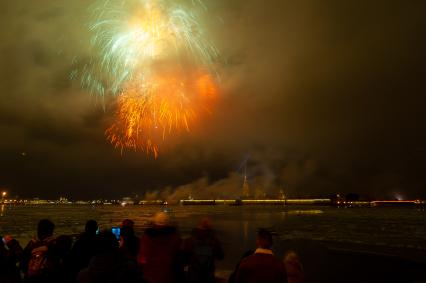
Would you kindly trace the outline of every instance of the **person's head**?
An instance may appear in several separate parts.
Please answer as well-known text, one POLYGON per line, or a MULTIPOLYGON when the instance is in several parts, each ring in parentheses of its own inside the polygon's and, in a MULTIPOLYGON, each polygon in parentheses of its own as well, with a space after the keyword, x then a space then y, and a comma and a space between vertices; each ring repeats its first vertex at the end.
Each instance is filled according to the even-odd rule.
POLYGON ((122 221, 120 232, 120 237, 121 235, 122 239, 126 239, 126 238, 134 236, 134 221, 133 221, 129 219, 126 219, 122 221))
POLYGON ((153 219, 153 222, 155 226, 168 226, 170 222, 170 219, 167 213, 163 212, 158 212, 160 213, 156 213, 153 219))
POLYGON ((96 221, 92 219, 86 222, 85 229, 85 233, 94 235, 98 229, 98 225, 96 221))
POLYGON ((134 230, 132 230, 134 229, 128 226, 123 226, 120 230, 120 237, 121 235, 122 239, 126 239, 130 237, 133 237, 135 234, 134 230))
POLYGON ((133 229, 134 227, 134 221, 133 221, 129 219, 126 219, 122 221, 121 228, 127 227, 133 229))
POLYGON ((47 219, 43 219, 39 221, 37 229, 37 235, 40 240, 44 240, 44 239, 49 237, 53 235, 53 233, 55 226, 53 222, 47 219))
POLYGON ((202 219, 201 220, 198 225, 197 227, 198 229, 207 230, 211 230, 213 226, 212 220, 209 218, 206 217, 202 219))
POLYGON ((268 230, 264 229, 259 229, 257 233, 256 246, 259 248, 267 249, 271 249, 273 244, 272 235, 268 230))

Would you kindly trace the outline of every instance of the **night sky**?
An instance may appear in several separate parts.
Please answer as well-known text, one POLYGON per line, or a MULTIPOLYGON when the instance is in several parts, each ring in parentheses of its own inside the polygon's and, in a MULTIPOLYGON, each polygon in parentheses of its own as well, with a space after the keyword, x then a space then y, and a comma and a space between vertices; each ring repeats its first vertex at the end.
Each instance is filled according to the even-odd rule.
POLYGON ((426 1, 345 1, 229 0, 205 1, 211 16, 205 22, 211 38, 222 52, 217 64, 221 79, 219 100, 212 115, 204 119, 189 133, 183 132, 171 141, 156 160, 141 152, 126 151, 122 154, 105 140, 104 131, 113 117, 115 106, 112 96, 102 100, 82 90, 77 82, 69 79, 76 58, 89 58, 88 0, 42 0, 32 1, 16 0, 0 2, 0 188, 8 190, 12 196, 56 198, 63 195, 73 198, 115 197, 167 190, 168 194, 183 190, 182 196, 193 190, 209 190, 207 195, 234 196, 241 188, 241 177, 237 172, 246 158, 250 185, 271 193, 282 187, 288 196, 307 196, 354 192, 369 197, 403 198, 426 197, 426 85, 426 31, 426 1))

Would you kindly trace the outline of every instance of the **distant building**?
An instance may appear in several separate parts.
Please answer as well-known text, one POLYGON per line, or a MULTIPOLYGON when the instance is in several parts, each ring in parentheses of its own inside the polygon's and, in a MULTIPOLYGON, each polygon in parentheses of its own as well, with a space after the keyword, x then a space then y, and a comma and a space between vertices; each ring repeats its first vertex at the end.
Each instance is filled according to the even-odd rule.
POLYGON ((245 166, 244 173, 244 178, 242 188, 242 197, 245 198, 249 198, 250 196, 250 190, 247 180, 247 171, 245 166))
POLYGON ((121 202, 120 204, 123 206, 130 205, 134 205, 134 203, 135 203, 133 199, 129 197, 124 197, 121 202))
POLYGON ((68 204, 69 202, 67 198, 65 197, 60 197, 58 203, 63 204, 68 204))

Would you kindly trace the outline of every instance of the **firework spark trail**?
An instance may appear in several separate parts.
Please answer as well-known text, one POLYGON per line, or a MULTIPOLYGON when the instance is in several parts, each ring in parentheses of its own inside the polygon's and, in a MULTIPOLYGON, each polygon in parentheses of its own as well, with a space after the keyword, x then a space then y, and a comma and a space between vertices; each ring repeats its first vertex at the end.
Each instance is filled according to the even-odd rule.
POLYGON ((197 119, 209 112, 216 99, 217 93, 216 87, 211 77, 207 74, 199 72, 192 74, 183 76, 178 73, 173 76, 162 76, 158 78, 152 78, 147 82, 140 81, 134 82, 127 87, 125 92, 119 96, 118 101, 119 106, 116 115, 117 119, 113 124, 106 132, 107 138, 115 147, 124 148, 140 149, 157 157, 159 150, 159 146, 166 136, 177 130, 182 129, 190 130, 190 125, 193 125, 197 119), (148 88, 145 84, 151 84, 148 88), (143 93, 148 90, 151 93, 143 93))
POLYGON ((205 35, 199 17, 204 8, 200 0, 192 0, 185 6, 182 1, 170 0, 137 0, 117 1, 107 0, 92 6, 93 22, 89 28, 93 35, 91 43, 94 53, 99 57, 93 57, 80 71, 81 84, 83 88, 102 96, 109 94, 118 95, 118 109, 116 113, 116 120, 106 131, 107 138, 115 147, 138 149, 157 156, 159 151, 159 145, 167 136, 181 129, 189 130, 193 123, 206 112, 210 112, 212 102, 217 92, 213 77, 214 71, 213 64, 219 53, 205 35))

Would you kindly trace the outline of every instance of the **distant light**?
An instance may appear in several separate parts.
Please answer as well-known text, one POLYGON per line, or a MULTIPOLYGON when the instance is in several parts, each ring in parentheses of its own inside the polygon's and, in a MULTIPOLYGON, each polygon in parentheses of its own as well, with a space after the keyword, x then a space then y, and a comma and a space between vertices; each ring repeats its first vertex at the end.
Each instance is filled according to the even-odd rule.
POLYGON ((22 152, 21 154, 22 156, 26 156, 28 154, 26 152, 22 152))
POLYGON ((7 192, 3 191, 2 194, 3 199, 7 194, 7 192))
POLYGON ((396 200, 400 201, 404 200, 404 197, 399 193, 395 193, 394 195, 395 199, 398 199, 396 200))

